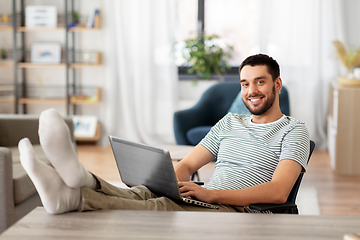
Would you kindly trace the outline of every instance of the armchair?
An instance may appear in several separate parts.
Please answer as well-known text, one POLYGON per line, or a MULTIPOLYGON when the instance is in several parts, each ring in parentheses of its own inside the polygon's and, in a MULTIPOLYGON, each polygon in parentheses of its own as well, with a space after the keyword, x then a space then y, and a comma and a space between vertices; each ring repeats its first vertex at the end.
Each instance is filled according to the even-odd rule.
MULTIPOLYGON (((41 205, 41 202, 36 190, 32 182, 21 165, 19 158, 19 153, 17 147, 19 140, 25 137, 28 137, 34 146, 34 149, 39 159, 47 162, 47 159, 39 144, 38 131, 38 116, 24 115, 0 114, 0 198, 0 233, 10 226, 29 212, 34 208, 41 205)), ((71 118, 64 118, 69 127, 71 134, 72 140, 75 144, 74 134, 73 136, 74 128, 73 123, 71 118)))

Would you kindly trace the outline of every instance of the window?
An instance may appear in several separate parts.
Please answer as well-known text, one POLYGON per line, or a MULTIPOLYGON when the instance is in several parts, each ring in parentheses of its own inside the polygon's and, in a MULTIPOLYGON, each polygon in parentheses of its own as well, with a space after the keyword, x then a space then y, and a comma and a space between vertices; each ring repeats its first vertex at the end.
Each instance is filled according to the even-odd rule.
MULTIPOLYGON (((208 35, 216 34, 231 44, 234 48, 230 64, 234 68, 228 72, 237 74, 237 70, 242 61, 249 55, 258 51, 257 44, 256 34, 259 24, 257 9, 259 9, 258 1, 248 0, 178 0, 178 26, 177 37, 179 42, 195 36, 201 29, 201 19, 203 16, 204 22, 203 31, 208 35)), ((181 58, 181 53, 178 53, 176 62, 178 66, 182 66, 185 62, 181 58)), ((179 69, 179 73, 186 74, 186 68, 180 67, 179 69)))

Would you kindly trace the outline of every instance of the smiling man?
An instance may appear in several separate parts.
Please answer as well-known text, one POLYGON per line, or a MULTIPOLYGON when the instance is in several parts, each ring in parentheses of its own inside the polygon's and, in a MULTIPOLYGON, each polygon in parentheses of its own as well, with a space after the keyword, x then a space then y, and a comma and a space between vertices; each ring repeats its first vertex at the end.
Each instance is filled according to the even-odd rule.
POLYGON ((34 154, 31 143, 26 138, 19 141, 19 147, 21 163, 36 187, 46 210, 52 214, 62 213, 76 210, 81 211, 107 209, 155 210, 168 211, 205 211, 242 212, 246 210, 245 206, 255 203, 284 203, 288 196, 301 170, 305 169, 310 147, 309 136, 305 124, 291 117, 282 114, 279 105, 279 92, 282 87, 279 66, 275 60, 263 53, 246 58, 239 69, 242 99, 252 115, 242 115, 229 113, 217 123, 197 146, 181 161, 175 165, 175 171, 182 197, 191 197, 209 203, 217 204, 218 209, 205 208, 184 203, 175 202, 165 197, 157 196, 144 186, 140 186, 129 189, 123 189, 115 187, 96 176, 85 170, 77 157, 71 142, 68 128, 59 114, 53 109, 47 110, 42 113, 39 120, 39 135, 41 146, 53 167, 40 162, 34 154), (191 175, 201 167, 212 161, 217 156, 216 166, 212 177, 209 182, 203 187, 189 181, 191 175))
POLYGON ((304 124, 293 118, 282 114, 279 105, 279 92, 282 87, 279 65, 275 60, 264 54, 252 55, 244 60, 239 69, 241 92, 244 104, 252 114, 252 116, 229 113, 216 124, 205 137, 183 161, 176 165, 176 173, 180 180, 187 180, 194 171, 207 163, 217 156, 215 171, 210 181, 203 189, 189 182, 185 181, 179 183, 183 196, 192 196, 204 201, 226 204, 234 206, 247 206, 253 203, 284 203, 288 196, 301 170, 306 168, 306 162, 309 152, 309 137, 308 132, 304 124))

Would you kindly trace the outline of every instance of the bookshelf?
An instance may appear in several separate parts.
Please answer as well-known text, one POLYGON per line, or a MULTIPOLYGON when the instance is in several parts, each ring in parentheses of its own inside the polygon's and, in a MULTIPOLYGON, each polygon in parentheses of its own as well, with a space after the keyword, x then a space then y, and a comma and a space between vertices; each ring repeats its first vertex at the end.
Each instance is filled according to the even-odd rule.
MULTIPOLYGON (((99 25, 99 14, 94 14, 93 25, 89 28, 83 24, 71 25, 74 21, 72 13, 77 10, 74 4, 80 0, 57 0, 58 6, 62 5, 65 8, 56 13, 56 24, 52 26, 35 26, 29 27, 29 15, 27 15, 27 2, 23 0, 15 1, 7 0, 9 5, 12 7, 12 12, 5 14, 10 16, 11 26, 3 23, 0 26, 0 31, 13 35, 13 40, 12 53, 13 59, 4 61, 0 59, 0 68, 6 68, 13 69, 14 89, 14 97, 5 98, 1 98, 0 101, 14 104, 14 112, 27 114, 27 105, 44 103, 51 104, 65 104, 67 115, 73 115, 78 114, 76 105, 82 105, 100 103, 100 88, 95 86, 94 89, 95 95, 87 97, 88 99, 74 100, 73 96, 82 95, 82 83, 78 79, 77 73, 83 69, 94 68, 101 66, 100 52, 94 52, 93 61, 89 62, 79 61, 80 57, 76 56, 79 49, 75 47, 78 35, 84 32, 98 32, 100 28, 99 25), (50 68, 57 75, 65 75, 62 83, 65 89, 66 94, 63 98, 54 97, 42 98, 28 94, 28 71, 49 71, 50 68), (34 33, 46 34, 51 35, 56 33, 64 36, 61 42, 62 46, 60 63, 33 63, 31 56, 31 48, 26 38, 33 38, 34 33), (90 98, 95 100, 88 101, 90 98)), ((52 4, 43 0, 44 5, 52 4)), ((45 40, 41 39, 33 40, 41 42, 45 40)), ((40 8, 43 3, 37 2, 40 8)), ((38 20, 34 17, 33 23, 38 20)), ((32 8, 37 7, 32 5, 32 8)))
MULTIPOLYGON (((13 79, 13 96, 2 96, 0 93, 0 103, 13 107, 13 113, 20 114, 32 113, 33 109, 41 109, 45 103, 47 108, 52 107, 64 110, 64 107, 67 115, 78 115, 84 114, 82 108, 88 106, 87 108, 94 107, 101 102, 101 87, 93 83, 89 83, 83 80, 90 68, 98 72, 101 71, 101 50, 98 48, 94 50, 82 49, 81 40, 85 38, 81 34, 94 34, 93 36, 101 34, 101 29, 99 23, 99 13, 93 16, 94 25, 90 28, 84 24, 72 25, 73 21, 73 12, 85 7, 90 9, 89 4, 95 3, 95 7, 99 7, 95 0, 91 1, 71 0, 57 0, 49 1, 41 0, 36 2, 32 1, 18 0, 4 0, 7 4, 1 6, 8 6, 6 14, 10 16, 11 25, 0 24, 0 34, 5 34, 12 37, 12 46, 5 46, 12 56, 5 60, 0 59, 0 65, 1 71, 7 71, 14 76, 4 78, 0 78, 0 84, 5 85, 4 80, 13 79), (57 5, 58 9, 57 16, 57 26, 49 27, 27 27, 26 18, 26 6, 33 5, 57 5), (61 61, 58 63, 33 63, 31 56, 31 42, 37 42, 50 41, 47 39, 54 39, 54 35, 59 36, 59 41, 61 45, 61 61), (34 94, 35 91, 30 91, 29 86, 34 87, 37 83, 36 75, 40 75, 42 83, 37 86, 46 90, 46 86, 49 76, 54 75, 58 84, 64 86, 59 90, 64 96, 58 96, 58 94, 51 95, 51 91, 48 91, 46 97, 34 94), (86 61, 80 56, 84 52, 90 52, 92 55, 91 61, 86 61)), ((82 18, 89 18, 88 14, 83 12, 82 18)), ((101 134, 100 125, 97 134, 101 134)), ((89 139, 91 140, 98 139, 98 137, 89 139)), ((87 47, 91 49, 91 43, 87 47)), ((0 17, 4 13, 0 12, 0 17)), ((50 87, 52 83, 50 80, 50 87)))

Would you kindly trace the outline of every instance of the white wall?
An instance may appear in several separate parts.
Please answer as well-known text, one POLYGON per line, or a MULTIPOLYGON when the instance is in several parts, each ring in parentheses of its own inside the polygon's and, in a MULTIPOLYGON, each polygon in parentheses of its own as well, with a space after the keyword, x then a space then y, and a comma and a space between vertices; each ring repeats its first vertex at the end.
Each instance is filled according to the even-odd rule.
POLYGON ((360 48, 360 13, 359 15, 360 9, 360 1, 358 0, 344 0, 344 4, 345 6, 344 10, 345 24, 345 31, 346 41, 349 46, 353 48, 360 48))

